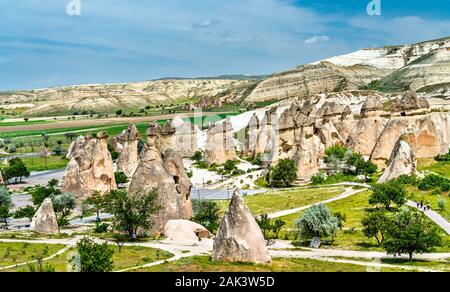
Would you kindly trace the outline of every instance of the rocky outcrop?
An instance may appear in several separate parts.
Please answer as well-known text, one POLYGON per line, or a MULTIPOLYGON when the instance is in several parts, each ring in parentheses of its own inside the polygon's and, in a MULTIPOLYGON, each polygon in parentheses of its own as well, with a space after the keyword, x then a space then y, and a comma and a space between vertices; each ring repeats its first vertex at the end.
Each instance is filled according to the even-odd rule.
POLYGON ((259 133, 259 119, 257 115, 253 114, 246 128, 246 134, 245 151, 244 155, 248 157, 255 158, 256 156, 256 146, 259 133))
POLYGON ((238 262, 267 263, 271 262, 271 258, 268 252, 266 242, 260 229, 248 207, 244 203, 240 195, 239 190, 235 190, 228 209, 221 222, 217 235, 214 240, 212 258, 215 261, 238 262))
POLYGON ((375 145, 371 154, 371 160, 379 165, 383 165, 386 160, 390 157, 396 143, 401 136, 407 132, 415 135, 409 135, 408 143, 416 150, 416 156, 419 158, 431 158, 439 154, 447 151, 450 147, 450 114, 438 112, 411 116, 394 116, 389 120, 383 130, 375 141, 375 145))
POLYGON ((114 173, 113 162, 107 147, 107 141, 108 135, 104 132, 98 132, 96 140, 91 136, 83 137, 79 137, 69 148, 67 156, 70 160, 64 174, 62 190, 65 192, 73 193, 78 199, 83 199, 90 196, 93 192, 97 191, 103 194, 107 193, 113 190, 117 189, 114 173))
POLYGON ((277 108, 275 107, 267 111, 265 115, 260 124, 260 128, 257 140, 256 141, 255 154, 260 155, 262 160, 267 167, 271 163, 276 163, 279 157, 278 155, 279 153, 279 141, 278 136, 279 132, 278 123, 279 122, 278 117, 276 114, 277 108))
POLYGON ((410 146, 407 141, 408 137, 404 134, 397 142, 390 157, 388 166, 381 177, 379 179, 378 183, 383 183, 390 180, 397 178, 403 175, 412 175, 416 173, 416 167, 417 163, 413 147, 410 146))
POLYGON ((145 147, 141 154, 139 164, 131 180, 128 193, 132 196, 138 196, 147 193, 152 190, 157 190, 157 202, 161 209, 153 217, 154 224, 150 232, 153 233, 162 233, 166 224, 169 220, 180 219, 189 219, 192 215, 192 208, 189 195, 190 193, 191 185, 182 163, 182 159, 176 152, 171 149, 167 149, 162 156, 161 151, 161 128, 157 125, 152 123, 146 133, 147 139, 145 147))
POLYGON ((348 136, 346 146, 365 156, 370 156, 371 153, 376 143, 376 140, 384 129, 387 122, 387 118, 383 116, 383 105, 377 96, 370 96, 363 104, 360 117, 357 122, 352 133, 348 136))
POLYGON ((226 121, 220 124, 211 126, 207 131, 207 139, 205 149, 205 161, 209 164, 224 164, 228 160, 235 160, 237 159, 235 142, 233 137, 233 133, 232 124, 228 118, 226 121))
POLYGON ((127 129, 115 138, 115 141, 117 141, 117 144, 122 146, 117 164, 117 172, 123 172, 127 177, 132 177, 137 167, 139 162, 138 153, 138 146, 140 135, 135 125, 130 124, 127 129))
POLYGON ((167 122, 161 129, 161 146, 163 151, 168 148, 171 148, 178 152, 182 157, 189 157, 194 156, 195 152, 199 150, 198 143, 198 135, 200 135, 200 131, 198 127, 192 123, 183 121, 180 117, 177 117, 172 120, 167 122))
POLYGON ((54 211, 52 202, 50 198, 46 198, 41 205, 33 217, 30 227, 30 230, 38 233, 49 234, 58 234, 59 232, 56 215, 54 211))
POLYGON ((164 228, 164 234, 167 239, 172 241, 183 242, 192 242, 194 243, 199 241, 204 238, 210 238, 210 232, 206 228, 199 224, 191 221, 185 220, 169 220, 164 228))
POLYGON ((425 113, 429 110, 430 106, 427 100, 423 97, 419 97, 415 91, 407 91, 401 99, 397 99, 393 104, 391 110, 392 113, 399 113, 402 115, 410 115, 414 114, 425 113))

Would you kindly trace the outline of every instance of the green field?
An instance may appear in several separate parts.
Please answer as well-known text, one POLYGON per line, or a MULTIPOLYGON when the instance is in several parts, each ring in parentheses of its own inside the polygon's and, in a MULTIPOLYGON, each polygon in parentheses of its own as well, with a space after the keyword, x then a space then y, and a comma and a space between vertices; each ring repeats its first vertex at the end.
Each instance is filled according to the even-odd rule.
MULTIPOLYGON (((327 188, 301 188, 270 192, 266 193, 243 197, 246 204, 250 209, 254 215, 259 215, 263 213, 273 213, 279 211, 288 210, 312 204, 335 197, 344 192, 344 187, 331 187, 327 188)), ((222 211, 224 211, 228 207, 229 201, 220 201, 222 211)))
POLYGON ((45 258, 53 254, 62 249, 65 245, 53 244, 17 243, 0 243, 0 267, 4 267, 24 262, 31 261, 35 259, 37 255, 43 255, 45 258))
MULTIPOLYGON (((220 262, 212 262, 208 256, 194 256, 196 257, 184 258, 177 261, 165 263, 164 264, 143 269, 135 270, 137 272, 158 272, 162 271, 171 272, 240 272, 244 271, 249 272, 366 272, 367 268, 363 266, 344 263, 333 263, 317 260, 292 258, 288 259, 278 258, 274 258, 271 264, 232 263, 220 262)), ((382 271, 402 271, 397 269, 387 269, 383 268, 382 271)))
MULTIPOLYGON (((166 259, 172 257, 172 254, 158 249, 136 246, 123 246, 121 252, 118 251, 118 247, 111 245, 114 250, 113 260, 114 266, 114 271, 116 271, 128 268, 166 259)), ((75 249, 70 249, 64 253, 44 262, 50 264, 54 267, 56 272, 66 272, 71 256, 73 256, 75 249)), ((19 266, 6 270, 9 271, 28 271, 27 266, 19 266)), ((16 261, 15 263, 20 263, 20 261, 16 261)), ((29 245, 33 246, 36 244, 31 244, 29 245)))

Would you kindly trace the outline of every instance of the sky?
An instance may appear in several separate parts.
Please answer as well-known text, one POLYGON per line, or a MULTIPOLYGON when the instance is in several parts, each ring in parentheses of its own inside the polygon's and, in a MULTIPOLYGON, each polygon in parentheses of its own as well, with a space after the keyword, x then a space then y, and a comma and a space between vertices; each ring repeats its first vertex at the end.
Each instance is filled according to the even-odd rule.
POLYGON ((0 91, 27 89, 91 83, 108 83, 138 81, 170 77, 199 77, 238 74, 258 75, 278 72, 303 64, 369 47, 403 44, 450 36, 450 0, 376 0, 381 2, 381 15, 369 16, 366 8, 371 0, 325 0, 319 1, 295 0, 0 0, 0 91), (80 1, 80 15, 69 15, 67 7, 71 1, 80 1))

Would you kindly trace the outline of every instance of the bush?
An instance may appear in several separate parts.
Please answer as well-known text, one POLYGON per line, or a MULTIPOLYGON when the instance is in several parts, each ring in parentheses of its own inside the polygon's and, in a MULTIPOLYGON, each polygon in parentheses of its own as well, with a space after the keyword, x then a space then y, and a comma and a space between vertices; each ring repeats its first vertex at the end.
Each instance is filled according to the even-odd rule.
POLYGON ((394 180, 401 185, 416 185, 418 184, 418 180, 416 176, 412 175, 402 175, 394 180))
POLYGON ((79 253, 80 257, 80 272, 109 272, 113 270, 113 262, 112 258, 114 253, 114 251, 106 242, 102 244, 98 244, 93 241, 87 237, 83 237, 77 244, 77 249, 79 253))
POLYGON ((108 224, 104 223, 96 222, 95 225, 94 232, 97 233, 105 233, 107 230, 109 226, 108 224))
POLYGON ((421 181, 418 185, 418 189, 425 191, 430 190, 435 188, 439 188, 443 191, 441 192, 446 192, 450 191, 450 180, 444 177, 434 174, 429 174, 423 179, 421 181))
POLYGON ((443 162, 450 162, 450 148, 448 152, 449 153, 438 155, 434 158, 436 161, 443 162))
POLYGON ((326 180, 326 175, 323 173, 320 172, 315 175, 311 177, 311 184, 313 185, 317 185, 324 184, 326 180))
POLYGON ((117 184, 124 184, 128 182, 129 181, 127 175, 126 177, 125 173, 119 171, 115 173, 115 179, 117 184))
POLYGON ((324 159, 327 163, 331 161, 333 159, 341 160, 345 158, 346 153, 350 150, 345 147, 337 145, 334 145, 325 150, 325 155, 326 155, 324 159))
POLYGON ((339 228, 339 219, 334 216, 331 212, 328 207, 323 204, 319 204, 313 206, 305 211, 305 212, 295 223, 298 235, 305 239, 309 237, 316 237, 331 236, 334 238, 336 232, 339 228))

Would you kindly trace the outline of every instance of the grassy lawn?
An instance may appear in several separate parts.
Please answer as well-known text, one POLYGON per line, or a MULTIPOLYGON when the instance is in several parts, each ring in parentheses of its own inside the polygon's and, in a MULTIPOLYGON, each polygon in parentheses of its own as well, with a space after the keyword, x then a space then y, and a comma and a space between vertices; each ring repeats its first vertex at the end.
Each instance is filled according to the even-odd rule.
POLYGON ((46 257, 51 255, 62 249, 65 245, 53 244, 46 244, 24 243, 0 243, 0 267, 3 267, 32 260, 34 260, 36 255, 42 255, 46 257))
MULTIPOLYGON (((344 224, 344 230, 339 230, 333 243, 323 246, 322 248, 338 249, 355 250, 363 250, 384 251, 381 247, 377 245, 376 240, 365 237, 362 231, 362 226, 361 221, 365 214, 365 210, 371 206, 368 203, 368 199, 370 195, 369 190, 344 199, 325 204, 330 208, 332 212, 340 212, 346 215, 346 221, 344 224)), ((294 223, 296 219, 298 219, 303 212, 297 213, 282 217, 280 218, 285 221, 286 225, 280 234, 281 238, 285 238, 294 239, 294 223)), ((450 236, 446 234, 442 231, 443 243, 441 247, 436 248, 436 252, 450 252, 450 236)))
MULTIPOLYGON (((120 253, 117 246, 112 246, 114 249, 113 261, 114 263, 114 271, 122 270, 123 269, 145 264, 169 258, 173 256, 172 254, 161 250, 146 247, 134 246, 123 246, 120 253)), ((50 264, 54 267, 56 272, 66 272, 69 263, 70 257, 74 254, 75 249, 70 249, 63 254, 55 256, 55 257, 49 260, 44 262, 50 264)), ((19 271, 24 272, 29 269, 25 266, 20 266, 7 270, 10 271, 19 271)))
POLYGON ((413 186, 409 186, 407 187, 408 191, 408 195, 409 199, 415 201, 415 202, 423 200, 425 202, 429 202, 432 210, 433 210, 437 212, 447 220, 450 221, 450 198, 448 194, 433 195, 431 191, 423 192, 417 189, 417 187, 413 186), (446 201, 446 206, 444 210, 440 210, 438 203, 440 199, 446 201))
MULTIPOLYGON (((185 258, 178 261, 171 262, 135 271, 140 272, 159 272, 163 271, 168 272, 249 272, 363 272, 367 271, 367 267, 352 264, 340 263, 332 263, 324 261, 307 259, 300 259, 292 258, 290 259, 274 258, 271 264, 232 263, 218 262, 211 261, 209 256, 194 256, 196 257, 185 258)), ((396 269, 381 269, 384 271, 400 271, 396 269)))
POLYGON ((46 158, 42 157, 28 157, 22 158, 22 160, 26 165, 29 171, 41 171, 58 169, 65 168, 67 165, 69 161, 68 159, 63 159, 62 156, 51 156, 46 158))
MULTIPOLYGON (((268 214, 279 211, 292 209, 312 204, 335 197, 344 192, 344 188, 340 187, 332 187, 328 188, 306 188, 300 189, 300 188, 289 190, 278 191, 243 197, 246 204, 255 216, 263 213, 268 213, 268 214)), ((228 207, 229 201, 220 201, 221 207, 223 211, 228 207)))
POLYGON ((33 120, 31 121, 20 121, 12 122, 4 121, 0 121, 0 127, 17 126, 31 125, 38 124, 45 124, 52 123, 51 121, 45 120, 33 120))
POLYGON ((438 162, 431 158, 424 158, 418 160, 418 171, 431 171, 446 177, 450 177, 450 162, 438 162))

